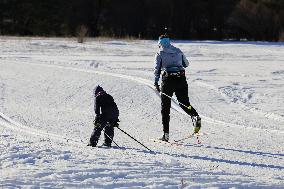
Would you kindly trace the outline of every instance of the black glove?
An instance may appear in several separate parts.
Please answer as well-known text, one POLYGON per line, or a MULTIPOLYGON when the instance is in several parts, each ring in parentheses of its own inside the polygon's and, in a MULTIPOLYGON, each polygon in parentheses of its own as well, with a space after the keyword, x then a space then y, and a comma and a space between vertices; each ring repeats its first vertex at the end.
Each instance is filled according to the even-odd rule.
POLYGON ((154 85, 157 91, 160 93, 160 87, 157 81, 156 83, 155 81, 154 85))
POLYGON ((121 121, 118 119, 113 123, 113 127, 119 127, 119 123, 117 123, 121 121))
POLYGON ((94 122, 94 125, 101 124, 101 116, 100 115, 96 115, 94 122))
POLYGON ((116 121, 113 125, 113 127, 117 127, 118 128, 119 127, 119 123, 117 122, 116 121))

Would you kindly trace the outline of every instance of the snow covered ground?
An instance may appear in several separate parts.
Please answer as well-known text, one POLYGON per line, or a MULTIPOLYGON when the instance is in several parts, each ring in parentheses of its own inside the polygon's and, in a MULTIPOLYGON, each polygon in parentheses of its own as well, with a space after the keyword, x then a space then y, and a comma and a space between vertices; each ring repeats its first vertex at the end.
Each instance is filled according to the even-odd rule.
MULTIPOLYGON (((201 144, 197 144, 197 138, 191 138, 178 145, 157 144, 150 140, 161 136, 162 132, 160 109, 160 99, 153 89, 153 61, 157 46, 155 41, 96 40, 80 44, 70 39, 24 38, 0 37, 0 188, 284 188, 284 43, 237 43, 176 41, 174 44, 182 49, 190 61, 190 66, 186 71, 189 84, 189 95, 191 103, 202 116, 203 125, 202 132, 209 134, 200 137, 201 144), (120 127, 154 151, 150 152, 118 130, 115 130, 115 140, 122 148, 92 148, 86 146, 93 128, 92 121, 94 117, 92 90, 98 83, 113 96, 120 110, 120 127)), ((173 103, 170 126, 170 140, 183 138, 193 131, 191 120, 173 103)))

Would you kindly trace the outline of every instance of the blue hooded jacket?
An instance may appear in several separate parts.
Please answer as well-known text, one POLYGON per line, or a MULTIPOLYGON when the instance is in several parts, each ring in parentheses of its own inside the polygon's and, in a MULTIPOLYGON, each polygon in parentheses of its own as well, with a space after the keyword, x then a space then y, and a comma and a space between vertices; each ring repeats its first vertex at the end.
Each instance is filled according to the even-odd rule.
POLYGON ((182 51, 178 48, 177 48, 170 44, 169 38, 164 38, 159 40, 158 45, 159 43, 159 50, 155 57, 155 69, 154 73, 155 79, 155 83, 158 83, 160 76, 160 75, 162 71, 174 73, 172 72, 178 72, 186 70, 184 68, 188 67, 189 63, 182 51))

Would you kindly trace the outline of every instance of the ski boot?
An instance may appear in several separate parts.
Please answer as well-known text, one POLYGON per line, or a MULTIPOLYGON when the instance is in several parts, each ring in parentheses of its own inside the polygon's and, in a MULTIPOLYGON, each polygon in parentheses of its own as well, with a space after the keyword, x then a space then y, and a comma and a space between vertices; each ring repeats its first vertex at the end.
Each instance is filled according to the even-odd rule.
POLYGON ((164 133, 164 135, 160 138, 158 139, 166 142, 170 141, 169 140, 169 133, 164 133))
POLYGON ((198 115, 196 118, 196 121, 194 130, 194 134, 198 133, 201 127, 201 119, 198 115))
POLYGON ((111 147, 111 143, 107 142, 105 142, 101 145, 107 147, 111 147))
POLYGON ((89 142, 87 146, 96 147, 98 142, 99 138, 95 137, 92 136, 94 135, 92 135, 89 142))
POLYGON ((90 143, 86 146, 96 147, 96 144, 94 143, 90 143))

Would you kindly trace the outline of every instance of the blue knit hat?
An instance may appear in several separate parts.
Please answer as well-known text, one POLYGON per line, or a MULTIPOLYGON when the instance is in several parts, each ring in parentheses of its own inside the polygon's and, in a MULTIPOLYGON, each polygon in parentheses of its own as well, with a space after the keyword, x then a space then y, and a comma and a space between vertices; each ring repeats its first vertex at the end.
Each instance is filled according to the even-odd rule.
POLYGON ((170 38, 166 35, 161 35, 159 38, 158 44, 164 47, 164 46, 168 46, 170 43, 170 38))

